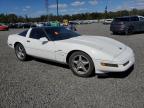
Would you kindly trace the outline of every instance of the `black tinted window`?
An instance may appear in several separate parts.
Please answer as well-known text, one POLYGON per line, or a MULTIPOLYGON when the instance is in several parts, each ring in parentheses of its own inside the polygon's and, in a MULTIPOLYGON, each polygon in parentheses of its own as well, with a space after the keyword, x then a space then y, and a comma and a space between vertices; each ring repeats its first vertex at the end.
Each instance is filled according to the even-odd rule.
POLYGON ((43 37, 46 37, 46 35, 43 30, 38 28, 34 28, 34 30, 33 28, 30 34, 30 38, 37 39, 39 39, 43 37))
POLYGON ((140 17, 140 20, 143 21, 144 21, 144 17, 140 17))
POLYGON ((21 36, 26 37, 26 35, 28 31, 29 30, 26 30, 18 34, 21 36))
POLYGON ((131 17, 131 21, 139 21, 139 18, 137 17, 131 17))
POLYGON ((127 18, 115 18, 115 21, 129 21, 130 20, 128 16, 127 18))
POLYGON ((79 36, 81 35, 77 33, 70 30, 68 30, 63 27, 55 27, 51 28, 45 28, 45 30, 48 35, 51 39, 52 40, 54 41, 57 40, 69 39, 70 38, 79 36))

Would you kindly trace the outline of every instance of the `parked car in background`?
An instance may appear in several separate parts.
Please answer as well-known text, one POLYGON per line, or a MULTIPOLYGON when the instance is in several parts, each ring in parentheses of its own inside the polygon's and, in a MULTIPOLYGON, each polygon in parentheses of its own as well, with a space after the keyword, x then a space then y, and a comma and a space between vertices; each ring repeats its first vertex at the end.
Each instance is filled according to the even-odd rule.
POLYGON ((103 23, 103 24, 108 25, 106 24, 111 24, 113 20, 114 19, 105 19, 103 23))
POLYGON ((11 28, 25 28, 23 27, 24 23, 12 23, 8 26, 11 28))
POLYGON ((32 23, 22 23, 18 22, 20 23, 11 23, 9 24, 9 28, 25 28, 36 27, 36 24, 32 23))
POLYGON ((16 23, 10 23, 9 26, 9 28, 17 28, 16 23))
POLYGON ((76 26, 76 24, 72 22, 69 22, 68 25, 63 25, 66 29, 74 31, 77 31, 76 26))
POLYGON ((135 59, 133 50, 129 47, 125 45, 122 43, 110 38, 99 36, 93 36, 87 35, 83 36, 71 30, 68 30, 63 27, 35 27, 18 34, 13 34, 8 37, 8 45, 12 48, 14 48, 15 52, 16 55, 19 60, 24 61, 30 56, 28 55, 44 59, 55 61, 69 65, 74 74, 83 77, 88 77, 96 73, 98 74, 102 74, 110 72, 124 72, 134 65, 135 59))
POLYGON ((113 22, 111 24, 110 29, 113 33, 114 34, 119 33, 123 33, 127 35, 127 34, 131 34, 135 32, 137 32, 144 31, 144 17, 142 16, 124 16, 126 17, 121 17, 115 18, 113 22))
POLYGON ((38 23, 37 22, 36 27, 43 27, 45 25, 42 23, 38 23))
POLYGON ((1 24, 0 25, 0 31, 9 30, 9 27, 5 25, 1 24))
POLYGON ((49 26, 58 27, 60 26, 60 22, 58 21, 50 21, 49 26))

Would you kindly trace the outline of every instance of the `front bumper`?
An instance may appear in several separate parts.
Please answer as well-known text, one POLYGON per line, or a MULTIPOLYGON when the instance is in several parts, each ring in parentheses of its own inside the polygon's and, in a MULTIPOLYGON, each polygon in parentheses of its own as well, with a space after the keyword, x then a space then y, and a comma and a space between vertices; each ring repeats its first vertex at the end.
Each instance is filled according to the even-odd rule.
POLYGON ((124 72, 129 69, 133 64, 134 66, 135 60, 135 59, 133 51, 129 48, 128 47, 125 51, 111 61, 103 61, 99 60, 101 61, 96 61, 95 65, 96 73, 101 73, 116 72, 124 72), (100 64, 103 62, 112 64, 116 64, 119 66, 117 67, 103 66, 100 64))

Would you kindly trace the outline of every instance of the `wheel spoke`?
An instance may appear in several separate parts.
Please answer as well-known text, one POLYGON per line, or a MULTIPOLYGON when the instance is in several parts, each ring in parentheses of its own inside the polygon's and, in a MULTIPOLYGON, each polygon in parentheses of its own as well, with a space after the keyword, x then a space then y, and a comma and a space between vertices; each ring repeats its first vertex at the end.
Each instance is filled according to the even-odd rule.
POLYGON ((79 61, 82 61, 82 57, 83 56, 79 55, 79 61))
POLYGON ((22 48, 20 47, 17 49, 21 52, 22 52, 22 48))
POLYGON ((18 53, 19 57, 22 57, 22 53, 20 52, 18 53))
POLYGON ((21 56, 20 53, 17 53, 17 55, 20 59, 21 56))
POLYGON ((78 61, 74 60, 73 62, 74 64, 78 64, 78 61))
POLYGON ((25 54, 21 53, 21 57, 24 57, 24 55, 25 54))
POLYGON ((18 56, 21 60, 24 56, 23 49, 20 47, 19 46, 17 52, 18 50, 17 54, 18 52, 18 56))
POLYGON ((86 72, 87 72, 87 68, 86 70, 85 66, 82 66, 82 70, 86 72))
POLYGON ((75 56, 72 62, 73 62, 73 67, 76 72, 80 74, 84 74, 88 72, 90 68, 90 63, 88 59, 83 55, 78 55, 76 56, 75 56))
POLYGON ((82 67, 77 67, 76 69, 78 72, 81 68, 82 67))
POLYGON ((90 63, 87 61, 82 61, 82 62, 84 66, 90 63))

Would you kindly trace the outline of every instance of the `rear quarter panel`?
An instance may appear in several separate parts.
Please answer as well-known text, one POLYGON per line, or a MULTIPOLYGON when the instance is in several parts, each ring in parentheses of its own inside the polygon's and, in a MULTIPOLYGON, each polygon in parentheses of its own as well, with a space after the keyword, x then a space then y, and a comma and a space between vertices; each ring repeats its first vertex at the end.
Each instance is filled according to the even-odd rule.
POLYGON ((9 35, 8 40, 8 45, 13 48, 14 48, 15 43, 18 42, 22 44, 24 47, 26 42, 26 37, 23 37, 17 34, 12 34, 14 35, 9 35))

